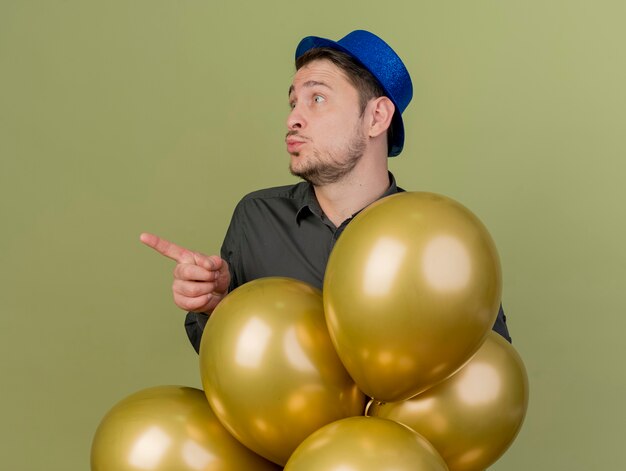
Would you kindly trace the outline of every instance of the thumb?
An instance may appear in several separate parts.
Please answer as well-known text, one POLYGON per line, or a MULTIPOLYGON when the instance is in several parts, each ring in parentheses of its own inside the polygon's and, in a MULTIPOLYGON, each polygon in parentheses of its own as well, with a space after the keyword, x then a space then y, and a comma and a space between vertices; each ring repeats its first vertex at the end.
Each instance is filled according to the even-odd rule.
POLYGON ((197 252, 193 252, 194 263, 197 265, 210 271, 220 271, 224 265, 223 261, 220 257, 215 255, 209 256, 197 252))

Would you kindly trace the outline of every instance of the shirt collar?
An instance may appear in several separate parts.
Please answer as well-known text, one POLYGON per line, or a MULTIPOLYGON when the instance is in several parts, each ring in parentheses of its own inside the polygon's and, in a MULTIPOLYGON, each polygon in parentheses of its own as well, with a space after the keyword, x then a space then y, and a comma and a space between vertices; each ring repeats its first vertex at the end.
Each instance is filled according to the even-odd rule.
MULTIPOLYGON (((301 220, 309 214, 313 214, 320 218, 323 216, 323 212, 316 197, 313 185, 306 181, 299 196, 298 209, 296 213, 296 223, 300 224, 301 220)), ((389 180, 390 184, 387 190, 381 195, 380 199, 393 194, 405 191, 397 186, 395 178, 391 172, 388 172, 389 180)), ((361 211, 362 209, 354 213, 353 217, 361 211)))

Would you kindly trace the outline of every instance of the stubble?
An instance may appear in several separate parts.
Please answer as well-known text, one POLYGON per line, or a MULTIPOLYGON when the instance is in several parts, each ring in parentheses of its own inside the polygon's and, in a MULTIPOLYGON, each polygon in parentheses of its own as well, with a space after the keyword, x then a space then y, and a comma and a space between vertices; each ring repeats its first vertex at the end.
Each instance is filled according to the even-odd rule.
POLYGON ((353 137, 344 149, 333 152, 327 151, 325 159, 319 150, 314 150, 310 160, 306 165, 299 169, 295 169, 293 164, 290 164, 290 171, 292 175, 299 177, 315 186, 323 186, 341 181, 346 175, 350 174, 362 157, 365 150, 367 141, 365 136, 361 129, 357 127, 353 137))

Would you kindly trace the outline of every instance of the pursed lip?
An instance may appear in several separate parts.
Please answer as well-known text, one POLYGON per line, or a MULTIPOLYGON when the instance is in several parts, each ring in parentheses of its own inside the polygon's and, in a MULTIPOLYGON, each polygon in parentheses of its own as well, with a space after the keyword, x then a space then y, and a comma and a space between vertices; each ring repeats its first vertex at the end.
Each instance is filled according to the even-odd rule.
POLYGON ((292 137, 285 138, 285 142, 287 146, 287 151, 290 153, 298 152, 300 148, 305 142, 304 140, 292 137))

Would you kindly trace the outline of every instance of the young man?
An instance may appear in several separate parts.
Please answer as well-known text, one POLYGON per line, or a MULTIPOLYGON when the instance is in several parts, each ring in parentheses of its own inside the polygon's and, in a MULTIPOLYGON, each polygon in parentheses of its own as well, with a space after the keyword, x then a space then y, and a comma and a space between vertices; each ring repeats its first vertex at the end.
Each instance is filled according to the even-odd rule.
MULTIPOLYGON (((366 31, 354 31, 337 42, 317 37, 303 38, 296 50, 296 73, 289 91, 290 112, 287 119, 286 147, 290 157, 290 172, 304 180, 299 184, 257 191, 244 197, 235 210, 219 256, 208 256, 185 249, 151 234, 141 234, 142 242, 177 262, 174 274, 173 292, 175 304, 188 312, 185 325, 191 342, 198 352, 203 329, 209 315, 229 291, 249 281, 265 276, 286 276, 307 282, 321 289, 328 256, 340 234, 355 215, 376 200, 401 191, 388 169, 387 158, 398 155, 403 149, 404 128, 401 114, 412 98, 411 78, 400 58, 383 40, 366 31)), ((501 308, 493 329, 510 340, 501 308)))

